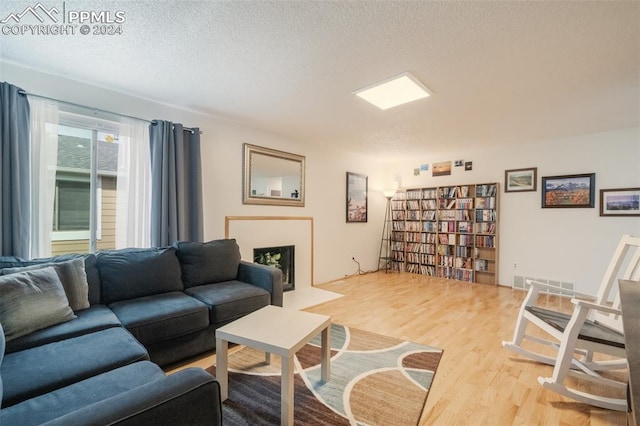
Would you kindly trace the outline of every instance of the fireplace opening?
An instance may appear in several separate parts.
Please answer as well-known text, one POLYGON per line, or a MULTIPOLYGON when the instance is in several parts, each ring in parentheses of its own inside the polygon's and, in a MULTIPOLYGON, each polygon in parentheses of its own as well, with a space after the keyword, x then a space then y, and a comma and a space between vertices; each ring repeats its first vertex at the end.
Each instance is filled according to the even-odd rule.
POLYGON ((253 254, 254 262, 261 264, 278 268, 282 271, 283 279, 283 291, 289 291, 295 288, 295 245, 290 245, 288 246, 283 246, 259 248, 253 248, 253 254))

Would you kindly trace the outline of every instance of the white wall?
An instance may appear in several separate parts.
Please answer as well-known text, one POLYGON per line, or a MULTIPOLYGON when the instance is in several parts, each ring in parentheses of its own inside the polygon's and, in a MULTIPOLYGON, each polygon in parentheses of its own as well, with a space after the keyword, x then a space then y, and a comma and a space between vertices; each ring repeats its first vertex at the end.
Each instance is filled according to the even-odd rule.
POLYGON ((510 285, 514 274, 576 282, 580 290, 594 292, 620 235, 627 233, 640 235, 640 218, 599 217, 599 188, 640 187, 640 128, 547 141, 541 144, 508 146, 482 150, 470 150, 425 158, 410 164, 383 165, 365 157, 306 146, 304 141, 296 141, 194 112, 188 111, 0 62, 0 79, 19 86, 30 92, 148 119, 160 118, 202 128, 204 223, 206 240, 224 237, 224 216, 313 216, 315 225, 315 285, 358 272, 352 257, 360 261, 363 271, 377 268, 385 205, 381 190, 393 186, 395 180, 402 187, 432 186, 469 183, 504 182, 504 169, 538 167, 538 184, 541 176, 596 172, 596 208, 564 209, 541 209, 541 192, 501 193, 499 284, 510 285), (246 142, 306 156, 306 207, 242 205, 242 144, 246 142), (346 171, 369 175, 369 223, 345 223, 346 171), (460 159, 473 162, 473 171, 453 167, 451 176, 433 178, 429 173, 414 177, 413 169, 421 164, 460 159))
POLYGON ((611 255, 621 235, 626 234, 640 235, 640 217, 599 217, 599 189, 640 187, 640 129, 636 128, 547 141, 541 144, 496 147, 488 150, 471 150, 430 158, 426 157, 420 162, 431 164, 435 162, 462 159, 473 162, 473 170, 465 172, 464 167, 452 167, 452 176, 432 177, 430 171, 417 176, 413 176, 413 169, 422 163, 395 165, 392 170, 403 187, 436 186, 470 183, 500 182, 499 271, 499 284, 511 285, 513 274, 574 282, 581 291, 595 293, 611 255), (540 177, 593 172, 596 174, 596 207, 590 208, 541 209, 540 177), (538 167, 538 192, 504 193, 504 170, 538 167))

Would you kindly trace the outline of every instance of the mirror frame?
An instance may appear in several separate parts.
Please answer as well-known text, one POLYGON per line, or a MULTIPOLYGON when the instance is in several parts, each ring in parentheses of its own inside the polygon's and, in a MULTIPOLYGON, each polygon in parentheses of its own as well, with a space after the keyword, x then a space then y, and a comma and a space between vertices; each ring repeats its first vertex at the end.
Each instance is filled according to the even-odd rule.
POLYGON ((286 152, 245 143, 244 148, 243 175, 243 204, 249 204, 291 206, 305 207, 305 157, 301 155, 286 152), (297 162, 300 164, 300 195, 297 199, 281 197, 263 197, 251 195, 252 161, 253 155, 259 155, 297 162))

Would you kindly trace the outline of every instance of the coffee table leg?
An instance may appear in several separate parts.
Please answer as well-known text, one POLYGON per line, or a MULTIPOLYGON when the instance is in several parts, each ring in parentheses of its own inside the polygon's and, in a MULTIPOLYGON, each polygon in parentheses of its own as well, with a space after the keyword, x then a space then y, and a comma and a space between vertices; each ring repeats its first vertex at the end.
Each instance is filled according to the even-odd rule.
POLYGON ((330 334, 331 326, 330 324, 321 332, 321 379, 325 382, 329 381, 331 373, 330 374, 331 354, 331 343, 330 334))
POLYGON ((228 397, 228 343, 226 340, 216 339, 216 378, 219 383, 221 392, 221 401, 225 401, 228 397))
POLYGON ((281 395, 281 425, 293 425, 294 419, 294 379, 293 375, 294 369, 293 355, 288 357, 282 357, 281 395))

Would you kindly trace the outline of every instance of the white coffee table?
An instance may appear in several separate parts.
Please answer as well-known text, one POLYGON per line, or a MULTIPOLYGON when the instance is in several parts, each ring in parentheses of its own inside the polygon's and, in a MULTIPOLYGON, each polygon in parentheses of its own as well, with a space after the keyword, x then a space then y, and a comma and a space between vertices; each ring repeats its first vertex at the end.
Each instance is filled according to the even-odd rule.
POLYGON ((328 316, 269 305, 239 319, 216 330, 216 377, 220 385, 222 402, 228 398, 228 343, 233 342, 260 350, 264 350, 266 362, 270 362, 270 353, 281 355, 282 362, 281 391, 281 425, 293 425, 294 411, 294 354, 321 331, 321 377, 323 381, 328 381, 330 377, 330 332, 331 318, 328 316))

